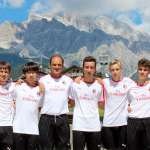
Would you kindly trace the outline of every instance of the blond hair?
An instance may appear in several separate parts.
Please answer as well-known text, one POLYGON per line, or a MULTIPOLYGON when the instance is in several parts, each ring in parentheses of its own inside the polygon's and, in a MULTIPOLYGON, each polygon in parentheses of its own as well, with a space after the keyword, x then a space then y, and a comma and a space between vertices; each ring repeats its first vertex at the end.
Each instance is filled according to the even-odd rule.
POLYGON ((120 68, 122 68, 122 64, 120 60, 119 59, 116 59, 112 60, 109 64, 109 70, 111 66, 116 64, 120 66, 120 68))

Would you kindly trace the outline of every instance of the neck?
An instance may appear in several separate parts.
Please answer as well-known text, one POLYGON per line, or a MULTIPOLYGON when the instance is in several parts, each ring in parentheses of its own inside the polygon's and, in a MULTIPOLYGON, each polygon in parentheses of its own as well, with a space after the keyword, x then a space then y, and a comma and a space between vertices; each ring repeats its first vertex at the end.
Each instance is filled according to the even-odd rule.
POLYGON ((148 79, 141 79, 137 81, 137 83, 139 86, 143 86, 147 84, 148 83, 148 79))
POLYGON ((112 81, 119 82, 121 79, 121 77, 116 77, 111 79, 114 80, 112 81))
POLYGON ((51 76, 56 79, 60 78, 62 75, 62 74, 55 75, 57 74, 50 73, 51 76))
POLYGON ((83 81, 87 83, 93 83, 95 81, 95 77, 83 77, 83 81))
POLYGON ((7 82, 0 82, 0 86, 3 86, 7 84, 7 82))

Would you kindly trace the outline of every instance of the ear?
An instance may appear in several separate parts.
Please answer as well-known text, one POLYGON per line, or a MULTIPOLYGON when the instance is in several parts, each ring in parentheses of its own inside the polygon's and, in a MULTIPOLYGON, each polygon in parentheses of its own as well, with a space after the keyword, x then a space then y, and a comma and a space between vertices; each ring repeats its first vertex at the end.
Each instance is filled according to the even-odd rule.
POLYGON ((48 66, 49 70, 51 68, 51 64, 49 62, 48 66))

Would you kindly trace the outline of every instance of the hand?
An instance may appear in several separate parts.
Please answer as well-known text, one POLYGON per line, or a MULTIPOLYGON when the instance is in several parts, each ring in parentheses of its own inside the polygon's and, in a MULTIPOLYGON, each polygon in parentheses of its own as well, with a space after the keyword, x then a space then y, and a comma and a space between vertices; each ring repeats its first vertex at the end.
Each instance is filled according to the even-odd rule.
POLYGON ((96 79, 98 82, 98 83, 102 85, 103 83, 103 82, 102 78, 97 77, 96 79))
POLYGON ((82 77, 80 75, 78 78, 77 76, 74 80, 74 82, 80 84, 80 82, 82 79, 82 77))
POLYGON ((20 85, 25 82, 24 81, 23 79, 19 79, 16 81, 16 85, 20 85))
POLYGON ((129 113, 132 111, 131 107, 129 105, 127 109, 129 113))

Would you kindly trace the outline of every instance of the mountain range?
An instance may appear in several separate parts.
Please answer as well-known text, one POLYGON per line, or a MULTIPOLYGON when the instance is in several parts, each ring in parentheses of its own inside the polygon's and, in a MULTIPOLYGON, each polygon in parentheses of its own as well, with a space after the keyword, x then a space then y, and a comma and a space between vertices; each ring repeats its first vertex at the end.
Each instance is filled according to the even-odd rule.
POLYGON ((75 64, 77 65, 81 65, 81 62, 85 56, 90 55, 96 57, 98 62, 97 69, 100 70, 107 71, 106 66, 112 59, 116 58, 120 59, 123 63, 124 73, 127 76, 131 75, 136 69, 137 62, 141 57, 145 57, 150 59, 150 35, 136 30, 127 24, 113 19, 107 16, 90 17, 76 16, 64 14, 60 14, 54 15, 46 14, 42 16, 35 14, 31 14, 27 20, 21 23, 4 22, 0 24, 0 55, 5 54, 11 54, 12 61, 16 62, 16 60, 13 60, 12 54, 26 61, 22 61, 25 62, 28 60, 35 60, 41 63, 46 60, 54 53, 58 53, 62 54, 65 59, 65 65, 68 66, 75 64))

